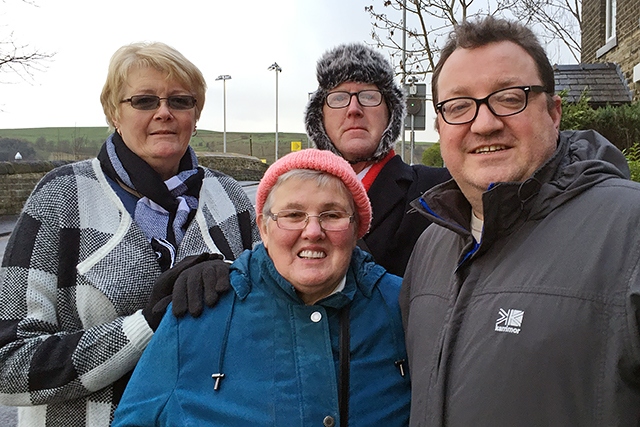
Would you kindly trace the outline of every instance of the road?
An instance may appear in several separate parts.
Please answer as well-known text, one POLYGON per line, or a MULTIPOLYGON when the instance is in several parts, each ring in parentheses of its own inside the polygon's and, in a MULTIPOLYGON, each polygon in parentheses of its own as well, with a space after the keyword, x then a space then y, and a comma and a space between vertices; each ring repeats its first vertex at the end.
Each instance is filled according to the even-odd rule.
POLYGON ((8 235, 4 236, 1 236, 0 239, 0 259, 3 255, 5 250, 9 237, 8 235))
POLYGON ((255 198, 258 185, 259 181, 239 181, 240 184, 254 206, 255 206, 255 198))
MULTIPOLYGON (((0 406, 0 426, 5 427, 15 427, 17 424, 17 409, 13 407, 0 406)), ((4 253, 7 243, 9 239, 9 235, 2 235, 0 238, 0 260, 4 253)))
MULTIPOLYGON (((5 427, 13 427, 17 425, 17 409, 12 407, 0 406, 0 426, 5 427)), ((12 226, 15 220, 12 216, 11 218, 7 217, 7 219, 0 222, 0 260, 4 253, 7 243, 9 239, 8 231, 12 226)))

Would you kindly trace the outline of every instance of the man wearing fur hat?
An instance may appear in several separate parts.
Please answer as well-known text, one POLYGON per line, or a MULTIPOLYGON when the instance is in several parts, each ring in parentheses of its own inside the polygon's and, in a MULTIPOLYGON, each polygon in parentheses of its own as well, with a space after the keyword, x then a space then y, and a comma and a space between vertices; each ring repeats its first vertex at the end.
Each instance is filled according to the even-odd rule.
POLYGON ((422 232, 431 222, 422 216, 410 211, 410 202, 432 187, 449 179, 450 175, 445 168, 433 168, 422 165, 407 165, 393 149, 402 129, 406 106, 405 93, 395 81, 393 68, 380 53, 367 46, 353 43, 341 45, 325 53, 317 62, 317 77, 319 86, 310 99, 305 112, 306 132, 317 148, 334 152, 348 161, 364 185, 372 204, 373 219, 369 233, 359 242, 360 246, 372 254, 377 262, 394 274, 403 276, 412 248, 422 232))

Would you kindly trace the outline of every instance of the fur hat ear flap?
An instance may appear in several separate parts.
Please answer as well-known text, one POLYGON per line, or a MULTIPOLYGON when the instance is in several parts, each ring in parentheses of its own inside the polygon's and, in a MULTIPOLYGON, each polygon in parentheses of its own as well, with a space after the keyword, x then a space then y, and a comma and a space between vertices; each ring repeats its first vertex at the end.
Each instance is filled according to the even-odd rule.
POLYGON ((320 88, 311 95, 305 111, 305 125, 307 134, 309 138, 314 144, 316 148, 323 150, 328 150, 336 154, 341 156, 341 154, 327 135, 324 125, 323 108, 328 91, 320 88))
POLYGON ((375 84, 382 93, 389 110, 389 123, 383 134, 376 150, 368 160, 379 160, 386 156, 389 151, 393 149, 402 129, 403 122, 406 112, 406 99, 403 89, 396 83, 393 69, 388 61, 380 53, 365 45, 357 43, 341 45, 325 53, 318 61, 316 70, 319 87, 310 98, 305 113, 305 126, 309 138, 317 148, 331 151, 337 154, 342 155, 329 138, 324 127, 323 106, 328 92, 344 82, 351 82, 375 84))

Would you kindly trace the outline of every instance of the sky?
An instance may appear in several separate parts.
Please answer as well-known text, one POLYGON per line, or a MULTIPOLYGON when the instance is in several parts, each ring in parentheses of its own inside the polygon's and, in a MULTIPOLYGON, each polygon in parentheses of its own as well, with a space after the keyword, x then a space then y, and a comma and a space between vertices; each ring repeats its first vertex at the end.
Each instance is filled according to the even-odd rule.
MULTIPOLYGON (((36 6, 17 0, 0 0, 0 42, 10 38, 18 45, 26 45, 55 55, 27 80, 6 73, 0 74, 0 128, 69 127, 107 126, 99 99, 111 55, 122 45, 140 41, 161 41, 179 50, 203 72, 208 86, 205 105, 198 125, 199 129, 222 131, 224 126, 223 82, 215 78, 226 73, 232 78, 226 81, 226 132, 276 132, 276 73, 267 69, 275 61, 283 70, 278 76, 278 132, 304 132, 304 110, 310 93, 316 89, 315 67, 317 59, 328 49, 345 42, 371 42, 371 20, 364 7, 376 2, 372 0, 198 0, 112 0, 100 3, 84 0, 31 0, 36 6)), ((437 140, 435 132, 417 132, 416 140, 437 140)))

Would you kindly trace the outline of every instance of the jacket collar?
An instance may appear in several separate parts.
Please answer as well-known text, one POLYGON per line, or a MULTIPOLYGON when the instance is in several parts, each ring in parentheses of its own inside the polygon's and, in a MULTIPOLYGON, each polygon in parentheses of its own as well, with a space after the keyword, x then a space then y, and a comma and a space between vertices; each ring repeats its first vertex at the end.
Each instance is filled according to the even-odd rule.
MULTIPOLYGON (((279 290, 278 294, 289 300, 293 304, 304 304, 295 291, 292 285, 281 276, 277 271, 263 244, 259 243, 252 251, 247 250, 232 264, 230 275, 231 286, 236 293, 239 299, 245 299, 250 293, 254 282, 258 280, 265 281, 276 286, 279 290)), ((356 247, 352 253, 352 257, 347 273, 347 279, 344 289, 317 302, 317 305, 336 308, 340 308, 350 303, 358 290, 366 297, 370 298, 377 283, 386 272, 384 268, 374 263, 371 255, 356 247)))
MULTIPOLYGON (((534 201, 544 183, 552 179, 564 156, 568 145, 566 139, 560 138, 556 150, 550 159, 534 173, 532 177, 523 182, 504 182, 491 185, 483 195, 484 224, 483 241, 491 241, 506 233, 515 225, 526 218, 531 210, 534 201)), ((449 229, 461 235, 466 238, 470 238, 471 207, 455 181, 452 179, 429 190, 420 198, 410 203, 413 207, 436 223, 449 229)))
MULTIPOLYGON (((624 156, 616 147, 595 131, 562 131, 559 136, 557 147, 553 155, 531 177, 522 183, 512 182, 497 183, 489 188, 483 195, 484 222, 483 241, 480 249, 501 236, 507 234, 516 226, 529 218, 537 219, 545 216, 558 207, 602 181, 613 178, 628 178, 629 172, 624 156)), ((465 237, 469 237, 471 208, 455 181, 451 180, 429 190, 420 198, 410 203, 413 207, 436 223, 465 237)))
POLYGON ((400 155, 394 155, 381 170, 368 191, 372 207, 374 213, 369 233, 373 230, 377 228, 380 224, 397 205, 399 203, 406 203, 404 200, 406 193, 406 185, 401 185, 401 183, 413 180, 413 173, 411 167, 402 161, 400 155))

